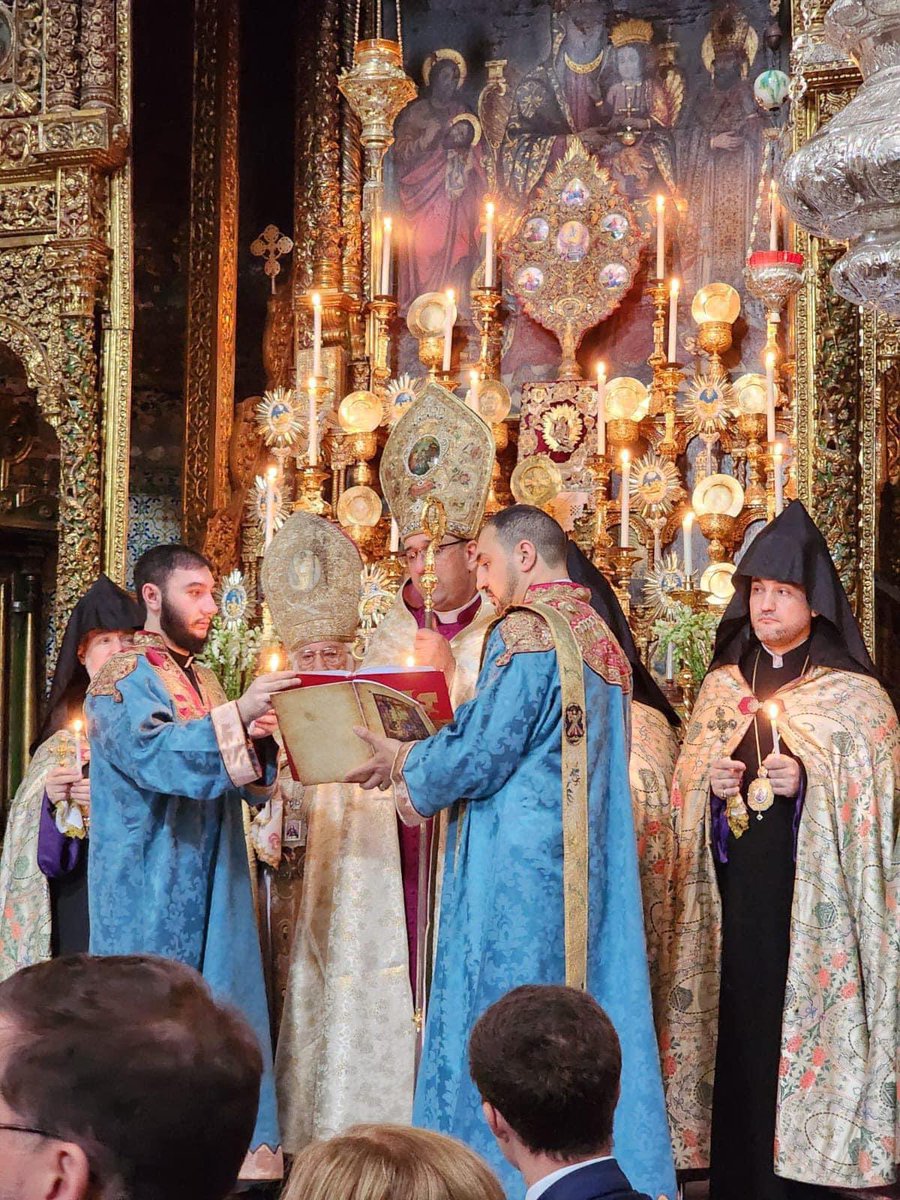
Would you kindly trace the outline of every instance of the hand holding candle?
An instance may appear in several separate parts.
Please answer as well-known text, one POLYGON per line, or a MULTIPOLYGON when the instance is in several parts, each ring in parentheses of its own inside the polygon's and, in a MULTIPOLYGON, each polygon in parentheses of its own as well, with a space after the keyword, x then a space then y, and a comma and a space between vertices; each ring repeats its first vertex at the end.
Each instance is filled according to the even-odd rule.
POLYGON ((781 755, 781 750, 778 723, 779 707, 777 703, 772 703, 767 706, 767 714, 770 718, 773 741, 773 752, 777 755, 781 755))
POLYGON ((494 285, 495 252, 494 245, 494 226, 495 206, 492 201, 486 201, 486 226, 485 249, 484 278, 484 289, 493 289, 494 285))
POLYGON ((620 527, 620 535, 619 546, 624 549, 629 547, 630 543, 630 475, 631 469, 630 454, 628 450, 622 450, 621 455, 620 527))
POLYGON ((442 370, 444 374, 449 374, 451 367, 452 345, 452 338, 454 322, 455 304, 455 293, 453 289, 447 289, 446 296, 444 327, 444 338, 442 370))
POLYGON ((75 719, 72 724, 72 728, 74 739, 74 756, 76 769, 80 771, 83 759, 83 721, 80 719, 75 719))
POLYGON ((321 295, 315 291, 312 295, 313 319, 313 375, 318 379, 321 375, 322 331, 322 308, 321 295))
POLYGON ((602 458, 606 453, 606 387, 607 383, 605 362, 601 361, 597 365, 597 454, 602 458))
POLYGON ((666 201, 664 195, 660 194, 656 196, 656 279, 661 281, 664 277, 665 265, 665 209, 666 201))
POLYGON ((682 523, 683 541, 684 568, 686 584, 689 584, 693 574, 692 541, 692 531, 695 519, 695 515, 693 511, 689 510, 685 515, 682 523))
POLYGON ((672 278, 670 285, 670 295, 668 341, 667 361, 671 364, 676 362, 678 350, 677 343, 677 312, 680 283, 677 278, 672 278))

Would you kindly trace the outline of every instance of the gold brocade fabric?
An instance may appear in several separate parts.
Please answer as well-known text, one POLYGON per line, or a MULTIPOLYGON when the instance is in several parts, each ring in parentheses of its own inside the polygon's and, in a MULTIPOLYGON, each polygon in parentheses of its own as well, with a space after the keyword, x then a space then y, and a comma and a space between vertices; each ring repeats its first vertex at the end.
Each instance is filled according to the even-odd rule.
MULTIPOLYGON (((276 1078, 284 1147, 295 1154, 313 1139, 329 1137, 363 1121, 409 1123, 412 1113, 415 1038, 402 879, 395 808, 391 791, 369 792, 348 785, 334 784, 308 789, 304 798, 307 840, 298 918, 276 1051, 276 1078)), ((370 640, 363 668, 404 664, 413 647, 417 625, 399 594, 370 640)), ((450 642, 457 666, 450 692, 455 707, 473 694, 484 633, 493 612, 484 604, 473 622, 450 642)))
MULTIPOLYGON (((807 785, 798 833, 790 951, 782 1032, 775 1156, 775 1173, 809 1183, 846 1188, 871 1188, 895 1181, 898 1144, 897 1060, 900 947, 898 900, 900 805, 900 732, 890 699, 873 678, 817 667, 776 694, 784 709, 779 724, 782 741, 805 766, 807 785)), ((710 1111, 716 1046, 722 913, 713 863, 708 764, 736 748, 753 717, 738 707, 753 696, 736 666, 714 670, 703 684, 687 730, 672 789, 674 855, 656 926, 660 932, 660 989, 666 1000, 660 1042, 669 1116, 678 1168, 698 1168, 708 1164, 710 1111)))
POLYGON ((671 817, 670 792, 679 747, 676 731, 659 710, 637 702, 632 702, 632 734, 629 771, 641 884, 645 932, 656 1029, 660 1031, 666 1000, 660 986, 668 866, 674 859, 674 834, 671 817))

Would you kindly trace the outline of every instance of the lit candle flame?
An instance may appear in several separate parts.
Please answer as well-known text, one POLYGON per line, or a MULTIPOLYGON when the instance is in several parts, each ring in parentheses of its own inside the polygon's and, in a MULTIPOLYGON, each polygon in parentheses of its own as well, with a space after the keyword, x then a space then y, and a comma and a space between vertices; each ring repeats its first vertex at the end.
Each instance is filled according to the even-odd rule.
POLYGON ((656 208, 657 214, 662 214, 665 209, 666 200, 664 194, 657 194, 656 199, 656 208))
POLYGON ((389 232, 392 228, 392 219, 389 215, 384 218, 384 229, 389 232))
POLYGON ((670 295, 674 297, 678 296, 680 289, 680 280, 676 277, 672 277, 670 284, 670 295))
POLYGON ((780 459, 783 454, 783 445, 779 442, 775 442, 773 448, 773 454, 776 458, 780 459))
POLYGON ((605 382, 606 378, 606 363, 602 360, 597 363, 597 377, 599 383, 605 382))
POLYGON ((620 459, 623 467, 628 465, 630 462, 630 452, 626 449, 621 451, 620 459))
POLYGON ((322 303, 320 294, 318 292, 314 292, 311 297, 313 308, 320 308, 322 303))
POLYGON ((774 368, 776 358, 775 351, 769 350, 766 354, 765 358, 766 368, 774 368))
POLYGON ((409 668, 413 668, 416 664, 414 655, 409 655, 406 660, 406 664, 409 668))
POLYGON ((276 651, 270 654, 268 662, 269 672, 272 673, 278 672, 281 668, 281 655, 276 651))
POLYGON ((691 531, 695 518, 695 513, 690 509, 685 515, 683 521, 683 530, 688 533, 691 531))
POLYGON ((270 466, 267 470, 266 475, 269 482, 274 484, 276 482, 278 474, 278 469, 274 466, 270 466))
POLYGON ((767 706, 767 711, 770 721, 774 722, 778 720, 779 711, 778 704, 772 703, 767 706))
POLYGON ((315 376, 310 376, 308 380, 308 390, 312 393, 316 391, 317 383, 315 376))
POLYGON ((493 217, 495 213, 495 204, 491 201, 486 202, 486 210, 488 217, 493 217))
POLYGON ((76 718, 72 724, 73 731, 77 734, 81 733, 83 729, 83 721, 76 718))

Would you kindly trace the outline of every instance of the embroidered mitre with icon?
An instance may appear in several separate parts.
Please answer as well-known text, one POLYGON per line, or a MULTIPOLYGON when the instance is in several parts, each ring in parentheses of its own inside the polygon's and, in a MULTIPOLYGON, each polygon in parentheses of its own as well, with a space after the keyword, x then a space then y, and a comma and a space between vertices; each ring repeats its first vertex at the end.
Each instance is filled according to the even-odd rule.
POLYGON ((398 420, 388 439, 381 459, 380 474, 382 489, 402 539, 423 531, 423 510, 427 500, 432 498, 441 502, 446 520, 446 532, 460 538, 476 538, 483 518, 494 465, 495 447, 491 429, 480 416, 444 387, 430 381, 419 397, 398 420))
POLYGON ((300 511, 292 514, 273 538, 265 554, 261 575, 264 593, 279 637, 289 653, 308 643, 323 640, 354 641, 359 621, 362 562, 357 546, 337 525, 319 516, 300 511))

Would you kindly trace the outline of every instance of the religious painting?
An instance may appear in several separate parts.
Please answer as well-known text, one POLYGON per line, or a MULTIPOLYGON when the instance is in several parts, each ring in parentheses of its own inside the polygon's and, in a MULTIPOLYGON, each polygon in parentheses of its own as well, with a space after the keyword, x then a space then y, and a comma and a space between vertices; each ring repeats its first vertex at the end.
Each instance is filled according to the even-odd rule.
MULTIPOLYGON (((573 175, 562 198, 572 218, 552 234, 545 220, 528 213, 529 203, 576 142, 587 150, 635 210, 645 235, 652 229, 657 194, 667 197, 666 271, 680 277, 685 298, 710 281, 728 282, 742 293, 743 306, 727 368, 757 369, 765 319, 759 302, 746 294, 743 277, 766 138, 775 125, 764 85, 753 91, 758 79, 786 66, 789 44, 772 36, 768 0, 650 4, 644 0, 548 0, 544 5, 515 0, 499 9, 473 0, 418 0, 405 8, 406 67, 420 84, 419 96, 400 115, 387 164, 388 202, 406 223, 407 239, 400 249, 400 312, 422 293, 454 287, 460 304, 461 368, 479 357, 469 298, 472 288, 481 285, 484 249, 483 211, 487 196, 496 201, 502 242, 519 229, 520 240, 542 247, 552 235, 559 256, 573 262, 588 255, 590 239, 601 233, 615 243, 633 236, 626 215, 612 209, 592 228, 578 218, 593 200, 584 177, 573 175)), ((647 376, 653 314, 646 287, 653 263, 647 257, 636 276, 615 261, 604 265, 596 287, 618 293, 617 307, 586 336, 578 354, 584 365, 601 356, 617 374, 647 376)), ((529 316, 527 301, 545 285, 541 266, 527 263, 502 281, 505 315, 502 376, 518 402, 524 382, 557 379, 561 357, 559 339, 529 316)), ((401 352, 400 369, 420 374, 413 345, 401 352)), ((688 354, 693 330, 686 321, 682 339, 688 354)))

